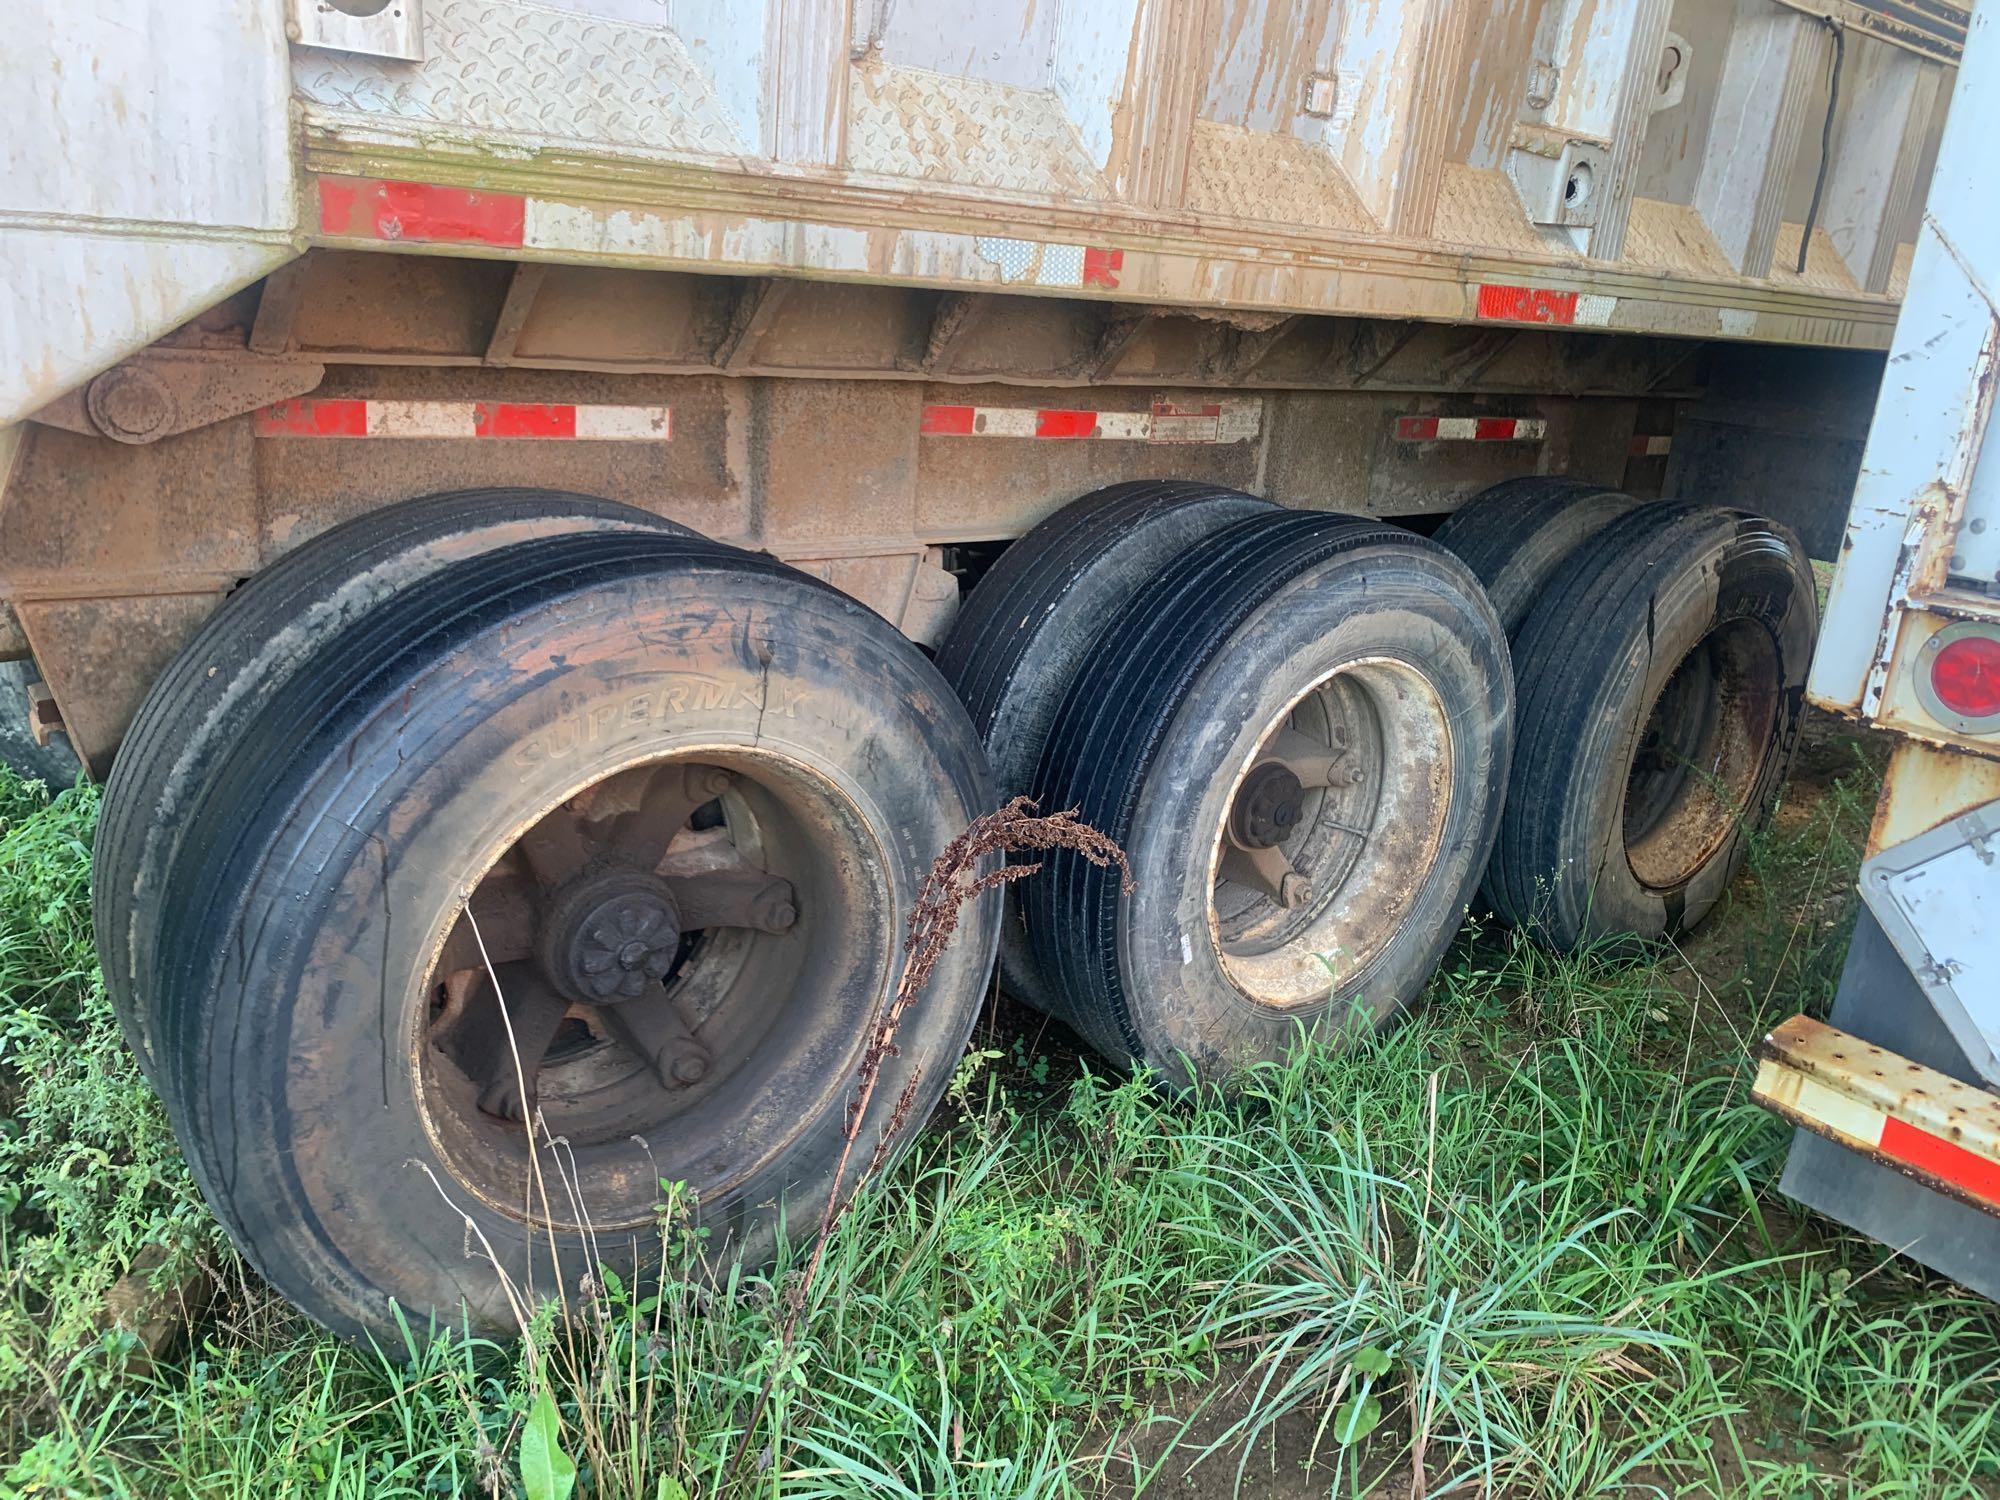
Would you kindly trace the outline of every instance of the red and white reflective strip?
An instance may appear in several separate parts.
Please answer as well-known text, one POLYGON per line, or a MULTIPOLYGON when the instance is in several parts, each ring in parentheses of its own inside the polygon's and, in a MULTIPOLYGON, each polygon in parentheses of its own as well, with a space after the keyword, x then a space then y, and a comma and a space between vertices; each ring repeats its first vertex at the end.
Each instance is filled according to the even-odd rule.
POLYGON ((1484 283, 1477 286, 1476 315, 1485 320, 1557 325, 1606 326, 1616 309, 1617 297, 1562 291, 1520 285, 1484 283))
MULTIPOLYGON (((674 243, 674 236, 646 211, 621 209, 607 216, 599 207, 523 195, 399 180, 325 175, 316 178, 318 234, 328 239, 477 245, 507 248, 660 254, 674 243)), ((1119 289, 1124 263, 1122 249, 975 235, 971 240, 975 257, 989 264, 1002 283, 1074 289, 1119 289)))
POLYGON ((1672 435, 1634 435, 1630 440, 1628 446, 1628 457, 1648 457, 1661 456, 1670 453, 1672 445, 1672 435))
POLYGON ((2000 1099, 1808 1017, 1798 1015, 1775 1029, 1765 1040, 1752 1093, 1757 1102, 1804 1127, 1878 1159, 1936 1189, 2000 1214, 2000 1099))
POLYGON ((670 441, 672 436, 672 408, 664 406, 598 405, 460 401, 418 401, 304 398, 264 407, 253 414, 254 435, 269 438, 421 438, 558 439, 606 441, 670 441))
POLYGON ((1404 416, 1396 420, 1395 436, 1399 441, 1414 442, 1443 441, 1540 441, 1546 437, 1547 423, 1545 419, 1480 417, 1454 418, 1427 416, 1404 416))
POLYGON ((1187 404, 1158 400, 1146 411, 1102 411, 1093 409, 992 407, 971 405, 933 404, 923 406, 919 430, 921 435, 1139 441, 1166 444, 1227 444, 1255 439, 1261 428, 1262 401, 1257 399, 1236 399, 1187 404))

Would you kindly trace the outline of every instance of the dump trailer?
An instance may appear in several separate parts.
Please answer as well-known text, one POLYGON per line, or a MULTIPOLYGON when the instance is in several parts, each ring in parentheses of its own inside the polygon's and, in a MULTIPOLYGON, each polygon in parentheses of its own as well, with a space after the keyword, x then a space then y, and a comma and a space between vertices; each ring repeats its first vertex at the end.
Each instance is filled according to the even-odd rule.
MULTIPOLYGON (((1942 541, 1963 490, 1852 498, 1901 303, 1960 322, 1907 356, 1960 379, 1990 286, 1921 212, 1955 85, 1971 22, 1952 5, 1815 0, 938 0, 24 0, 0 61, 7 122, 0 193, 0 639, 27 728, 104 780, 94 910, 107 991, 213 1208, 257 1269, 314 1316, 348 1335, 394 1337, 396 1309, 494 1331, 567 1264, 644 1268, 664 1182, 682 1184, 714 1253, 766 1259, 923 1121, 994 982, 1165 1087, 1221 1085, 1313 1032, 1329 1044, 1398 1015, 1475 903, 1554 947, 1672 937, 1716 905, 1778 792, 1797 734, 1819 619, 1810 558, 1845 552, 1824 698, 1875 716, 1928 714, 1907 673, 1933 626, 1977 621, 1986 548, 1942 541), (1001 858, 988 813, 1022 796, 1115 840, 1126 866, 1058 847, 1035 876, 973 895, 919 997, 905 1008, 905 925, 1001 858)), ((1960 806, 1985 800, 1978 721, 1924 718, 1891 783, 1946 776, 1960 806)), ((1895 432, 1960 457, 1927 407, 1895 432)))
POLYGON ((1896 736, 1861 867, 1859 920, 1830 1018, 1793 1017, 1764 1040, 1755 1087, 1758 1099, 1800 1125, 1782 1180, 1783 1191, 1990 1296, 2000 1298, 2000 947, 2000 868, 2000 446, 1991 423, 2000 346, 2000 210, 1982 157, 2000 124, 2000 31, 1989 11, 1976 17, 1916 243, 1908 298, 1899 317, 1833 582, 1809 691, 1819 705, 1896 736))

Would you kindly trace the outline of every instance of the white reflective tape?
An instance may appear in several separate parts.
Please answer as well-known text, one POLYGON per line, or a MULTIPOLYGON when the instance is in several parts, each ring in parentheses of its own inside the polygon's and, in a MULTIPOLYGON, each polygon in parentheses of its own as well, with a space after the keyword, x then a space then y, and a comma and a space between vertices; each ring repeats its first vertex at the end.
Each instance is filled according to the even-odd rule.
POLYGON ((1574 321, 1578 326, 1607 326, 1616 308, 1618 299, 1614 296, 1595 294, 1579 295, 1577 301, 1574 321))
POLYGON ((1026 438, 1063 441, 1100 440, 1218 445, 1254 440, 1261 431, 1262 401, 1253 399, 1184 406, 1161 400, 1145 411, 1103 411, 1078 407, 1013 408, 930 403, 921 409, 919 427, 923 435, 938 437, 971 436, 1026 438))
POLYGON ((575 409, 575 436, 579 439, 622 440, 671 439, 671 410, 667 407, 592 405, 577 405, 575 409))
POLYGON ((367 402, 367 432, 369 436, 412 438, 468 438, 476 435, 474 405, 468 402, 371 401, 367 402))
POLYGON ((1787 1068, 1773 1058, 1761 1059, 1752 1092, 1761 1098, 1827 1132, 1869 1151, 1879 1148, 1887 1116, 1880 1111, 1804 1073, 1787 1068))
POLYGON ((1147 440, 1154 435, 1154 419, 1151 413, 1099 412, 1095 437, 1108 439, 1147 440))
POLYGON ((993 408, 979 407, 974 410, 973 433, 980 435, 1023 437, 1033 437, 1037 432, 1039 413, 1035 408, 993 408))

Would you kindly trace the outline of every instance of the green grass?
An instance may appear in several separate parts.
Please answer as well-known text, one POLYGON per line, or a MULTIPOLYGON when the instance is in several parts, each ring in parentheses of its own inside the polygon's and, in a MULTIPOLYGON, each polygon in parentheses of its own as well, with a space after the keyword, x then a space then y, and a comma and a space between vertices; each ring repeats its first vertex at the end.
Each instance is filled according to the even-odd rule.
POLYGON ((89 954, 86 871, 93 793, 0 792, 0 1495, 558 1495, 563 1460, 580 1465, 574 1493, 628 1497, 1181 1493, 1193 1458, 1201 1494, 1407 1493, 1419 1458, 1426 1493, 1936 1495, 1986 1492, 1999 1468, 2000 1315, 1986 1303, 1796 1211, 1774 1193, 1787 1131, 1747 1101, 1745 1056, 1766 1023, 1831 995, 1872 773, 1837 747, 1814 797, 1788 808, 1723 917, 1686 949, 1641 962, 1551 957, 1500 937, 1468 933, 1411 1021, 1344 1056, 1306 1051, 1235 1097, 1184 1100, 1092 1070, 1034 1028, 985 1030, 921 1142, 840 1226, 795 1346, 778 1337, 793 1266, 761 1276, 699 1275, 702 1248, 670 1200, 658 1225, 670 1272, 647 1287, 595 1286, 567 1324, 544 1312, 509 1349, 442 1337, 381 1354, 333 1342, 285 1308, 223 1247, 182 1172, 164 1121, 122 1050, 89 954), (157 1365, 96 1324, 104 1289, 145 1248, 167 1251, 163 1282, 202 1266, 216 1295, 190 1336, 157 1365), (774 1393, 754 1434, 741 1430, 767 1381, 774 1393))

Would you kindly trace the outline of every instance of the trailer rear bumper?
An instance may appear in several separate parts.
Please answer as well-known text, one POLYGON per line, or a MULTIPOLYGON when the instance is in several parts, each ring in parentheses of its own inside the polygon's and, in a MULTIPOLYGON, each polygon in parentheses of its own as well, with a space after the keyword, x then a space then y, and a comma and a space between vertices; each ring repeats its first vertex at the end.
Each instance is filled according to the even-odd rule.
POLYGON ((2000 1215, 2000 1098, 1808 1016, 1799 1015, 1780 1025, 1762 1043, 1753 1097, 1798 1125, 1987 1213, 2000 1215))
POLYGON ((1829 1025, 1798 1018, 1776 1029, 1761 1050, 1755 1098, 1798 1125, 1780 1183, 1781 1193, 1995 1300, 2000 1300, 2000 1223, 1989 1196, 2000 1173, 2000 1138, 1993 1129, 2000 1101, 1971 1083, 1977 1076, 1869 907, 1862 906, 1829 1025), (1977 1169, 1953 1152, 1941 1152, 1945 1171, 1914 1135, 1938 1135, 1978 1163, 1977 1169))

